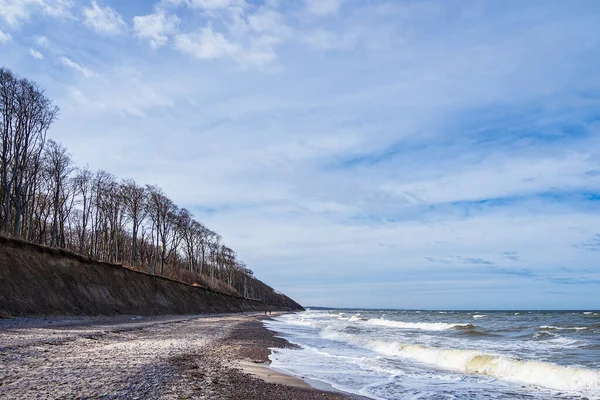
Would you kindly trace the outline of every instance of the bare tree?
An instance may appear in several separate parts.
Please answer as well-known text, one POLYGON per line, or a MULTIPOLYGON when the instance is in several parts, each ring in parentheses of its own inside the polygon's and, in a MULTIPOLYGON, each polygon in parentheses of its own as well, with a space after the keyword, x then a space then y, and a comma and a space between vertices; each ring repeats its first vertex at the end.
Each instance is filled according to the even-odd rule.
POLYGON ((12 221, 12 231, 14 235, 20 236, 23 213, 27 208, 28 192, 39 170, 40 156, 43 149, 47 130, 57 117, 58 109, 44 94, 43 90, 34 83, 24 79, 19 79, 8 70, 0 68, 0 100, 1 128, 0 136, 1 140, 0 161, 1 174, 0 181, 2 187, 4 223, 4 230, 10 233, 12 221))
POLYGON ((156 233, 156 246, 160 253, 160 274, 164 274, 165 262, 168 256, 172 251, 177 238, 177 231, 174 229, 177 222, 176 218, 177 212, 177 208, 173 202, 163 193, 161 189, 156 186, 147 186, 148 194, 148 213, 153 222, 156 233))
POLYGON ((82 169, 78 169, 74 178, 73 183, 76 195, 80 197, 81 211, 80 215, 79 250, 80 253, 84 253, 85 249, 87 227, 91 218, 92 202, 92 184, 93 174, 86 166, 82 169))
POLYGON ((142 223, 146 216, 147 207, 145 207, 146 201, 146 191, 144 187, 137 185, 134 180, 129 179, 129 180, 124 181, 122 190, 125 209, 126 214, 130 220, 132 228, 131 249, 131 265, 134 266, 137 264, 137 240, 138 232, 142 223))
POLYGON ((116 179, 113 175, 105 171, 101 170, 95 174, 92 187, 93 205, 94 209, 92 221, 93 233, 93 240, 91 246, 91 252, 96 258, 103 259, 108 255, 108 218, 106 218, 106 205, 110 203, 110 194, 112 185, 115 183, 116 179))
POLYGON ((69 174, 73 171, 71 157, 66 148, 53 140, 49 140, 45 149, 43 158, 44 166, 44 172, 47 182, 49 182, 52 193, 52 205, 53 219, 51 239, 50 245, 54 247, 57 243, 57 239, 59 228, 59 221, 63 207, 67 200, 65 193, 67 189, 69 174))

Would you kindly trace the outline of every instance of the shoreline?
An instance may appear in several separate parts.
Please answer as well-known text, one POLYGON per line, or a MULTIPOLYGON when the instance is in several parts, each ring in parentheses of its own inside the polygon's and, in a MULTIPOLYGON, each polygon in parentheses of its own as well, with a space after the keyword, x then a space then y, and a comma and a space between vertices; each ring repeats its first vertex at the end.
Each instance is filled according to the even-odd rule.
MULTIPOLYGON (((245 388, 238 392, 231 399, 246 399, 250 400, 273 399, 287 399, 294 400, 315 399, 336 400, 349 399, 358 400, 367 398, 337 390, 324 382, 309 379, 270 367, 270 360, 271 348, 297 348, 297 346, 280 337, 265 327, 262 321, 271 318, 260 315, 237 325, 224 339, 217 342, 213 349, 221 359, 225 359, 226 367, 233 369, 232 375, 242 374, 251 381, 245 380, 245 388)), ((274 317, 282 313, 274 313, 274 317)))
MULTIPOLYGON (((277 383, 281 383, 285 385, 308 388, 323 392, 339 394, 345 399, 362 400, 370 400, 369 398, 337 389, 325 381, 299 376, 291 372, 271 367, 271 362, 267 355, 267 361, 260 363, 254 363, 242 362, 242 369, 247 373, 255 374, 260 378, 264 380, 270 381, 271 379, 277 383)), ((265 347, 271 355, 271 348, 298 348, 298 346, 289 342, 285 339, 277 336, 277 333, 265 327, 262 321, 271 319, 271 316, 259 318, 260 326, 256 329, 264 329, 269 336, 276 340, 270 345, 265 347)), ((285 314, 285 312, 277 312, 274 316, 285 314)))
POLYGON ((289 348, 294 346, 265 327, 262 322, 265 318, 261 313, 161 316, 157 317, 126 316, 108 317, 52 317, 0 320, 0 399, 25 398, 54 399, 58 398, 151 399, 191 399, 256 400, 279 399, 302 400, 320 399, 325 400, 360 399, 364 397, 336 391, 332 388, 268 367, 270 348, 289 348))

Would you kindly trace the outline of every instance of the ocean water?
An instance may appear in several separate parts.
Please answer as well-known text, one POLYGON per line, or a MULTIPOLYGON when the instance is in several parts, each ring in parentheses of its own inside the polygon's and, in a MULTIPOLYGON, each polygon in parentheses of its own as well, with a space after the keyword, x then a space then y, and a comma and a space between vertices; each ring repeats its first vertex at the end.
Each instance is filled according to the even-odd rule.
POLYGON ((301 348, 297 349, 275 349, 271 355, 273 368, 325 382, 340 390, 378 399, 600 399, 600 311, 505 311, 501 312, 479 311, 440 311, 310 310, 302 313, 286 314, 265 323, 267 327, 301 348))

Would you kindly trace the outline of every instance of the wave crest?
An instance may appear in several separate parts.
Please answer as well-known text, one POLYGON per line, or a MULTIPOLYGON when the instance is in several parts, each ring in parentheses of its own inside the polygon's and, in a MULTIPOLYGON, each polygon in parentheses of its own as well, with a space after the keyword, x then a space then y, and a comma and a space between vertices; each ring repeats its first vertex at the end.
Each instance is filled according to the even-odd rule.
POLYGON ((377 318, 373 318, 375 319, 370 319, 365 322, 367 325, 388 327, 404 329, 412 329, 434 331, 439 331, 451 329, 455 328, 462 329, 472 329, 475 327, 471 324, 454 324, 439 322, 432 323, 418 322, 408 322, 388 320, 377 318))
POLYGON ((586 330, 589 328, 587 327, 566 327, 546 326, 540 326, 539 328, 543 330, 586 330))
POLYGON ((503 380, 535 385, 558 390, 600 390, 600 370, 562 366, 546 362, 532 361, 524 361, 499 355, 485 353, 475 350, 454 349, 430 347, 426 347, 418 345, 403 345, 399 343, 376 340, 369 340, 356 335, 326 330, 322 333, 323 337, 337 341, 345 342, 377 352, 384 355, 406 358, 445 369, 468 374, 486 375, 503 380))

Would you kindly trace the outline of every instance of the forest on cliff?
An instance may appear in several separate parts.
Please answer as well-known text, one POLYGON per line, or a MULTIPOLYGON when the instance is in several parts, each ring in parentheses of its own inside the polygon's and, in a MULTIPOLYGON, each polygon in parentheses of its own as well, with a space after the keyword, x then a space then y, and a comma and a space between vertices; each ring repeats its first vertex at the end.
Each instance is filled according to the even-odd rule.
POLYGON ((122 264, 130 268, 175 279, 227 293, 262 301, 268 304, 287 304, 293 301, 256 278, 253 273, 237 256, 234 250, 225 245, 221 236, 198 221, 190 211, 175 204, 160 187, 136 182, 132 179, 121 179, 104 170, 92 171, 87 167, 75 166, 67 147, 47 137, 47 132, 59 116, 59 109, 39 85, 4 68, 0 68, 0 227, 4 235, 40 244, 72 251, 97 260, 122 264))

